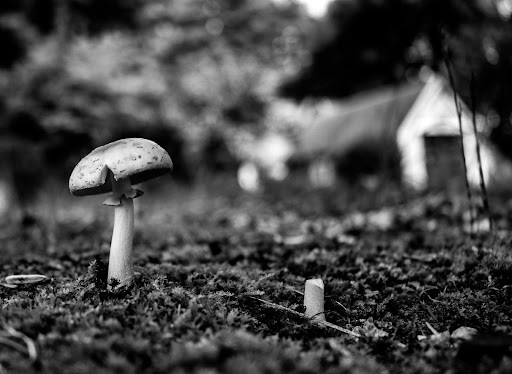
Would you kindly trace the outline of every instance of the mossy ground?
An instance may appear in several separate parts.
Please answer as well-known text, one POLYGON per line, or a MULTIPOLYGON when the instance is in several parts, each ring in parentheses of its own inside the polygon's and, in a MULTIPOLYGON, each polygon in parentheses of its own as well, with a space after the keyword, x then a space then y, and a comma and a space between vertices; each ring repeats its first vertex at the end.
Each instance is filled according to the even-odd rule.
POLYGON ((31 360, 19 338, 17 348, 0 341, 0 372, 85 373, 320 373, 422 373, 511 372, 512 363, 510 356, 512 320, 512 252, 509 232, 512 216, 505 197, 492 197, 496 228, 493 234, 469 235, 465 230, 465 198, 454 199, 439 195, 407 197, 396 188, 364 193, 359 189, 341 188, 319 192, 297 187, 297 183, 271 187, 260 195, 241 194, 231 179, 205 181, 197 187, 169 186, 154 192, 152 186, 137 202, 135 250, 136 279, 133 287, 109 293, 105 283, 112 218, 110 209, 101 206, 102 198, 75 198, 62 195, 53 200, 49 215, 17 230, 5 225, 1 241, 0 275, 39 273, 52 278, 48 284, 14 289, 0 286, 0 323, 5 333, 10 327, 26 335, 37 347, 37 360, 31 360), (302 313, 302 292, 306 278, 322 277, 326 286, 326 320, 363 335, 358 339, 334 329, 320 327, 297 314, 262 303, 261 299, 302 313), (480 335, 468 342, 449 336, 457 327, 474 327, 480 335))

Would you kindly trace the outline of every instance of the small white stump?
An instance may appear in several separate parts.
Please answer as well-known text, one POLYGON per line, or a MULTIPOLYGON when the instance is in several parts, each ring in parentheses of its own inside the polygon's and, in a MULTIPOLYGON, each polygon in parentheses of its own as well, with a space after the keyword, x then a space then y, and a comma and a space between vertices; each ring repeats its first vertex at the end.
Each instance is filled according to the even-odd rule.
POLYGON ((324 304, 324 282, 320 279, 308 279, 305 284, 304 301, 304 305, 306 308, 305 315, 315 320, 325 321, 324 304))

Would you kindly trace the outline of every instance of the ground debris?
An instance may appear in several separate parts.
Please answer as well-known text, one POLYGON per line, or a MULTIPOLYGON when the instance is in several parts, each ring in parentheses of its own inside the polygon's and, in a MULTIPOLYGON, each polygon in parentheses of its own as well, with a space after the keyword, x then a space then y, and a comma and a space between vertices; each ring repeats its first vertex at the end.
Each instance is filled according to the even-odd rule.
POLYGON ((0 288, 0 326, 10 326, 36 344, 39 368, 33 367, 26 342, 3 331, 7 343, 0 343, 0 371, 35 373, 86 372, 211 373, 364 373, 489 373, 507 367, 512 329, 512 258, 509 234, 512 224, 509 205, 496 203, 495 219, 498 235, 471 236, 464 233, 464 200, 438 195, 420 196, 407 200, 400 191, 387 195, 361 196, 360 191, 302 191, 293 186, 249 196, 230 190, 225 179, 217 185, 212 180, 206 193, 176 186, 152 200, 153 193, 142 198, 134 241, 135 280, 133 286, 118 292, 109 292, 106 283, 111 228, 105 224, 107 216, 96 213, 94 223, 77 229, 59 222, 53 254, 46 253, 37 233, 28 231, 1 239, 5 255, 0 266, 2 278, 11 274, 43 274, 51 280, 40 287, 19 286, 2 281, 0 288), (302 303, 305 280, 320 277, 325 283, 325 311, 327 322, 321 325, 305 317, 302 303), (482 369, 470 362, 473 356, 489 363, 482 369))

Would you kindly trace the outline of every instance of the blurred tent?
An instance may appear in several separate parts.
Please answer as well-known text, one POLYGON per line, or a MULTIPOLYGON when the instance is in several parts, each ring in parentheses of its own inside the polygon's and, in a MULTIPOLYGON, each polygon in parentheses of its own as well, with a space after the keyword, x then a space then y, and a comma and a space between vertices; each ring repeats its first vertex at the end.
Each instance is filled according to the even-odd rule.
MULTIPOLYGON (((401 178, 406 185, 415 189, 424 189, 429 185, 427 167, 428 156, 425 149, 425 144, 431 137, 460 137, 458 117, 454 103, 453 92, 443 78, 429 71, 426 78, 388 87, 362 92, 343 100, 328 100, 330 108, 326 110, 318 110, 314 121, 310 126, 306 126, 299 138, 299 145, 294 157, 309 160, 312 168, 324 163, 317 160, 341 159, 351 153, 355 148, 368 145, 377 147, 382 158, 390 157, 386 153, 390 149, 389 145, 395 144, 400 155, 401 178)), ((485 125, 482 115, 477 115, 478 139, 480 143, 484 178, 491 184, 511 175, 511 166, 484 137, 485 125)), ((476 151, 476 140, 473 128, 471 111, 461 102, 461 114, 466 161, 468 168, 468 179, 473 186, 479 185, 479 175, 476 151)), ((461 158, 458 146, 456 152, 451 152, 450 157, 461 158)), ((363 160, 351 158, 351 162, 356 163, 363 160)), ((320 104, 325 109, 326 103, 320 104)))

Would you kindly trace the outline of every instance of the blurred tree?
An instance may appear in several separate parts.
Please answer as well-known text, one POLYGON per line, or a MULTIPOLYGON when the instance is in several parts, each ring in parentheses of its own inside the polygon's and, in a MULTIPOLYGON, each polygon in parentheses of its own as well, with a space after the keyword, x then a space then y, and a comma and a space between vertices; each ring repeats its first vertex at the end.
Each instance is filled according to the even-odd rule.
POLYGON ((70 0, 71 23, 81 22, 81 27, 91 34, 97 34, 106 30, 117 29, 133 29, 137 26, 136 21, 138 12, 143 8, 144 0, 70 0))
POLYGON ((26 56, 30 37, 28 30, 29 27, 23 21, 23 20, 17 17, 6 17, 0 20, 0 45, 2 45, 2 52, 0 55, 0 69, 10 69, 19 61, 26 56))
MULTIPOLYGON (((301 53, 311 22, 304 10, 293 1, 279 5, 270 0, 254 2, 247 0, 108 0, 26 0, 14 3, 7 2, 0 10, 33 23, 34 37, 26 50, 26 59, 0 80, 3 89, 6 111, 10 113, 24 107, 51 136, 65 132, 88 133, 96 146, 126 133, 142 136, 164 131, 188 144, 187 150, 198 153, 208 136, 215 131, 225 137, 228 143, 233 142, 237 131, 257 131, 263 128, 266 106, 276 87, 277 78, 282 71, 296 71, 304 57, 301 53), (41 13, 34 11, 40 7, 46 8, 41 13)), ((50 155, 52 160, 59 159, 55 155, 62 147, 56 146, 50 155)), ((191 155, 188 159, 201 160, 200 156, 191 155)), ((177 153, 181 146, 173 145, 177 153)))
POLYGON ((200 162, 202 167, 206 170, 217 172, 229 171, 233 170, 238 166, 239 162, 236 161, 236 156, 235 156, 227 143, 224 135, 216 130, 213 130, 205 136, 204 140, 202 156, 200 162))
POLYGON ((477 30, 466 29, 458 38, 451 38, 449 45, 453 46, 452 58, 458 91, 462 96, 466 103, 470 103, 471 95, 469 88, 471 73, 475 78, 475 96, 478 110, 486 115, 491 139, 499 148, 502 152, 512 159, 512 149, 510 145, 512 138, 512 102, 510 98, 512 94, 512 24, 508 18, 500 18, 481 27, 477 30))
MULTIPOLYGON (((272 99, 279 75, 285 72, 295 71, 304 59, 302 54, 312 22, 301 7, 292 1, 278 6, 274 1, 266 0, 256 2, 247 0, 193 0, 185 2, 177 0, 151 0, 140 16, 140 22, 153 52, 166 73, 167 86, 172 87, 165 101, 165 112, 178 122, 186 121, 184 128, 187 137, 193 144, 192 149, 208 153, 208 134, 216 134, 213 138, 224 137, 228 144, 235 142, 239 132, 260 132, 265 126, 264 120, 268 102, 272 99)), ((199 155, 194 159, 201 160, 208 156, 199 155)))
POLYGON ((168 71, 169 84, 180 89, 178 98, 190 117, 200 117, 210 123, 255 124, 263 118, 266 103, 264 97, 271 95, 275 87, 275 73, 284 68, 293 69, 300 59, 291 57, 291 49, 301 50, 310 22, 302 8, 293 2, 278 7, 272 0, 253 1, 245 0, 193 0, 185 2, 177 0, 151 0, 140 17, 140 23, 147 32, 158 58, 168 71), (292 49, 287 44, 293 41, 296 45, 292 49))
MULTIPOLYGON (((456 37, 469 26, 475 33, 491 15, 488 8, 483 6, 479 0, 466 1, 450 0, 391 0, 387 1, 371 0, 338 0, 331 4, 324 26, 327 30, 312 53, 311 62, 301 73, 281 86, 280 93, 284 96, 300 100, 306 97, 342 97, 360 90, 402 81, 413 71, 425 65, 439 71, 443 63, 443 31, 456 37)), ((465 53, 459 49, 456 53, 465 53)))
POLYGON ((270 101, 280 74, 294 72, 304 59, 304 48, 311 22, 304 10, 293 1, 277 5, 271 0, 115 0, 1 0, 0 5, 0 39, 4 48, 0 60, 0 140, 6 147, 0 153, 9 156, 11 161, 2 163, 1 177, 8 170, 22 209, 32 204, 40 186, 31 181, 46 179, 48 167, 61 179, 67 178, 78 159, 95 146, 121 137, 138 136, 152 139, 166 147, 176 164, 175 176, 190 177, 187 172, 199 168, 189 167, 190 159, 213 169, 233 168, 236 163, 232 143, 237 139, 237 133, 264 128, 266 104, 270 101))
POLYGON ((0 41, 3 47, 2 53, 0 57, 0 69, 9 69, 25 57, 32 44, 37 38, 37 33, 40 37, 50 35, 54 32, 60 39, 66 39, 72 34, 85 34, 96 35, 107 30, 118 29, 136 29, 137 14, 143 4, 142 0, 25 0, 21 1, 5 0, 0 3, 0 41))
POLYGON ((33 114, 27 110, 19 109, 21 110, 11 111, 5 120, 5 126, 1 128, 5 131, 4 135, 12 136, 22 141, 39 142, 43 141, 48 137, 48 133, 33 114))
POLYGON ((97 34, 106 30, 110 30, 116 28, 122 28, 127 29, 136 27, 136 22, 137 14, 143 4, 142 0, 25 0, 21 1, 3 0, 0 5, 0 14, 16 14, 21 15, 43 35, 47 35, 55 31, 58 8, 63 1, 70 12, 70 22, 75 32, 86 32, 90 34, 97 34))
POLYGON ((282 96, 299 100, 309 97, 343 97, 362 90, 403 81, 416 74, 423 65, 447 76, 444 61, 446 55, 453 68, 457 91, 466 103, 470 103, 470 82, 472 74, 476 77, 476 108, 483 113, 493 113, 494 120, 491 138, 495 140, 502 150, 512 157, 509 145, 512 134, 510 123, 512 104, 510 100, 512 83, 512 26, 511 22, 512 4, 511 0, 414 0, 337 0, 331 5, 321 33, 322 37, 313 49, 310 63, 298 74, 284 82, 278 90, 282 96))

